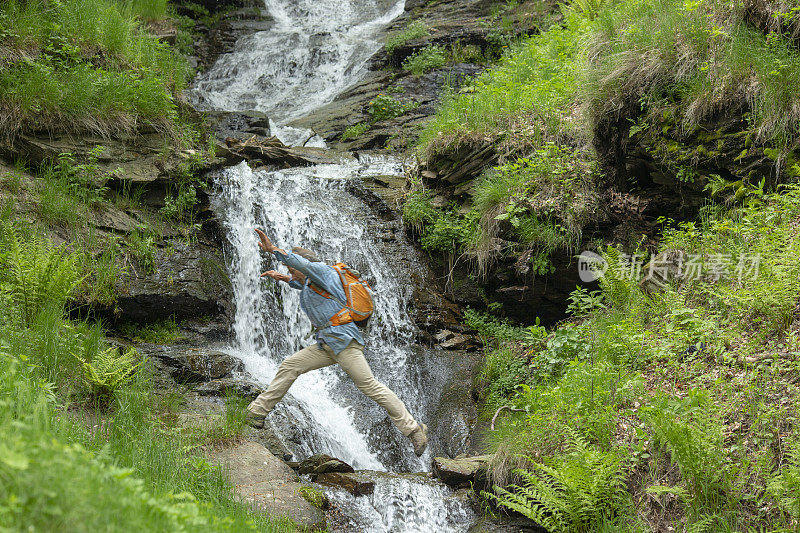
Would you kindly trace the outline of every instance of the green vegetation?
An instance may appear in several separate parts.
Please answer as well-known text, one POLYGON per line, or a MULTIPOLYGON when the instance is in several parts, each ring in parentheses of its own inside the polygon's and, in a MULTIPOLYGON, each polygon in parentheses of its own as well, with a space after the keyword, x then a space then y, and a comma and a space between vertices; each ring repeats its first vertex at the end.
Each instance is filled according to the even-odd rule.
MULTIPOLYGON (((121 353, 107 344, 98 325, 65 319, 64 306, 81 280, 73 254, 19 228, 3 223, 4 244, 0 250, 0 370, 0 512, 4 527, 14 531, 31 529, 41 530, 168 531, 293 531, 292 524, 267 520, 236 500, 232 489, 219 469, 210 465, 203 457, 189 452, 211 441, 182 433, 169 422, 169 405, 162 404, 154 390, 150 367, 132 351, 121 353)), ((223 426, 228 437, 242 427, 240 403, 232 404, 223 426)))
POLYGON ((368 103, 367 113, 373 123, 398 117, 402 115, 407 111, 415 107, 414 103, 409 103, 403 102, 389 95, 380 94, 368 103))
POLYGON ((538 335, 473 312, 466 323, 479 330, 490 348, 483 374, 487 383, 487 417, 504 405, 520 411, 504 411, 492 436, 495 458, 492 466, 498 503, 543 520, 550 531, 643 530, 650 504, 661 508, 670 498, 677 503, 665 518, 672 527, 721 531, 740 531, 763 527, 773 531, 793 528, 798 492, 795 457, 800 435, 794 425, 800 390, 793 382, 798 370, 796 359, 800 343, 793 316, 800 293, 800 268, 793 259, 800 250, 794 221, 800 214, 800 188, 793 185, 753 202, 706 208, 700 222, 686 222, 665 227, 659 251, 683 250, 683 277, 671 277, 661 289, 645 292, 638 283, 642 275, 632 275, 620 250, 608 247, 603 253, 609 265, 601 281, 601 293, 576 292, 571 300, 577 317, 538 335), (613 489, 613 495, 594 491, 613 489))
POLYGON ((356 139, 365 133, 370 128, 370 124, 364 122, 360 122, 354 125, 348 126, 342 134, 340 140, 343 142, 356 139))
POLYGON ((742 9, 724 1, 680 2, 669 0, 625 2, 600 11, 589 37, 593 44, 593 59, 587 60, 583 77, 584 99, 595 117, 611 110, 618 110, 626 102, 641 102, 642 110, 657 123, 665 110, 670 110, 687 126, 696 125, 721 109, 735 107, 746 101, 758 140, 784 148, 792 148, 800 130, 800 80, 800 57, 787 36, 774 32, 764 35, 760 30, 747 25, 742 9), (651 58, 642 63, 641 57, 651 58))
POLYGON ((86 131, 108 135, 135 131, 144 123, 177 139, 181 128, 174 98, 185 86, 189 71, 183 59, 146 32, 139 19, 162 18, 165 8, 163 0, 133 0, 125 2, 106 0, 46 2, 42 0, 27 1, 9 0, 0 8, 0 34, 3 40, 3 60, 0 64, 0 137, 9 138, 24 129, 40 129, 86 131))
POLYGON ((422 19, 411 23, 403 30, 389 35, 386 40, 385 45, 385 49, 390 55, 394 50, 410 41, 428 36, 430 31, 428 26, 422 19))
POLYGON ((120 326, 119 329, 122 334, 137 342, 143 342, 155 344, 170 344, 180 339, 181 335, 179 327, 173 317, 165 320, 152 322, 144 325, 126 324, 120 326))
POLYGON ((404 60, 402 64, 402 68, 411 72, 414 76, 418 77, 429 71, 440 68, 446 64, 447 60, 447 51, 444 47, 436 45, 430 45, 414 53, 404 60))

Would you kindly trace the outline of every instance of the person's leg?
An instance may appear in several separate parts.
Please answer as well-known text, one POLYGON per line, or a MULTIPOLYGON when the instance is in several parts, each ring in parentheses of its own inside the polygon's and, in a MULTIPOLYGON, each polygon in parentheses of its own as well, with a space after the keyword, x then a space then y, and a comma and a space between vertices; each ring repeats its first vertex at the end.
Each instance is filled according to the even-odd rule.
POLYGON ((386 410, 396 427, 407 437, 420 427, 411 415, 402 401, 388 387, 376 380, 363 354, 363 347, 353 340, 347 347, 338 354, 334 356, 336 360, 354 382, 358 389, 386 410))
POLYGON ((290 356, 282 362, 275 376, 266 391, 258 396, 246 409, 255 416, 266 416, 287 392, 293 383, 300 375, 309 371, 332 365, 336 362, 327 352, 315 344, 299 351, 290 356))

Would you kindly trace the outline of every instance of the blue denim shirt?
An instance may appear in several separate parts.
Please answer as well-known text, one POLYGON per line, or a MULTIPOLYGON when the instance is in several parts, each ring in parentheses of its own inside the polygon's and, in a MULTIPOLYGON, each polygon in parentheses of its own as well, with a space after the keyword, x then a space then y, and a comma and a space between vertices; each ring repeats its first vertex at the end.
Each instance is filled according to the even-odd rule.
POLYGON ((341 302, 346 302, 346 298, 339 275, 334 268, 321 262, 312 262, 294 253, 284 253, 277 250, 273 252, 276 258, 285 264, 303 273, 306 277, 305 285, 293 280, 288 284, 294 288, 302 291, 300 297, 301 307, 317 330, 316 339, 318 343, 324 342, 337 354, 343 350, 353 340, 364 346, 364 340, 357 325, 353 322, 337 326, 328 325, 330 319, 343 308, 337 301, 320 295, 314 291, 308 286, 311 281, 332 295, 341 302))

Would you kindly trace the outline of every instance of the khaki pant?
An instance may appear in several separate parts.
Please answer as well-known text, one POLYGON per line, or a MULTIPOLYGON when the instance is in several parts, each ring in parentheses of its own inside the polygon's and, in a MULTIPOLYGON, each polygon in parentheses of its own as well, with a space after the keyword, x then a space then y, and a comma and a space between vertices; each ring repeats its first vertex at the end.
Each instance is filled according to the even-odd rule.
POLYGON ((248 410, 257 415, 267 415, 286 393, 294 382, 301 374, 338 363, 354 382, 358 389, 386 410, 396 427, 406 436, 417 428, 417 424, 401 400, 387 387, 376 380, 363 354, 363 346, 352 340, 349 345, 337 355, 327 344, 322 348, 317 344, 305 348, 290 356, 281 363, 276 375, 265 392, 260 395, 248 406, 248 410))

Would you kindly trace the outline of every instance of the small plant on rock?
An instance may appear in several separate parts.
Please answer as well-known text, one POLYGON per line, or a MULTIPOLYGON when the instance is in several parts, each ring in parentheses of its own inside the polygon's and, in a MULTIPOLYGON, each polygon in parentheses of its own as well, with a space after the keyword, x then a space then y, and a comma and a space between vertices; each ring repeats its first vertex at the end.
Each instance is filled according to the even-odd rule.
POLYGON ((436 45, 431 45, 409 56, 402 64, 403 69, 410 71, 414 76, 418 77, 432 70, 440 68, 446 64, 447 60, 447 53, 444 47, 436 45))
POLYGON ((376 98, 369 102, 367 112, 372 122, 377 122, 394 118, 402 115, 407 111, 415 107, 413 104, 405 103, 390 96, 382 94, 379 94, 376 98))

